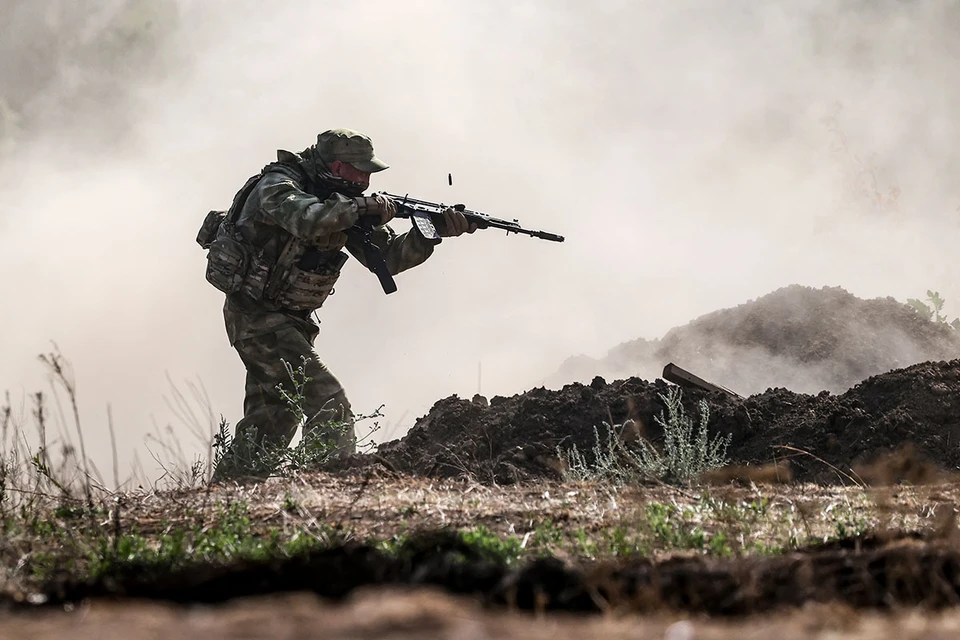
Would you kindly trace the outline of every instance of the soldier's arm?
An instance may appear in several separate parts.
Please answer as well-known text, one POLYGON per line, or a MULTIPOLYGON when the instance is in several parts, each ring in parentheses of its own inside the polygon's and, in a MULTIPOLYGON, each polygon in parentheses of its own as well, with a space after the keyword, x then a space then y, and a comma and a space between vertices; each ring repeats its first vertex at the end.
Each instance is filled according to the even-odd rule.
MULTIPOLYGON (((433 253, 434 245, 428 242, 420 233, 413 229, 408 232, 399 235, 389 226, 384 225, 375 229, 372 233, 372 240, 378 247, 383 255, 389 271, 394 275, 423 263, 433 253)), ((354 238, 350 238, 345 247, 358 261, 367 266, 362 247, 354 238)))
POLYGON ((336 193, 323 201, 301 190, 294 180, 280 173, 267 173, 261 180, 256 189, 259 200, 259 215, 264 222, 275 224, 296 237, 308 240, 342 231, 352 226, 358 220, 358 206, 354 199, 336 193))

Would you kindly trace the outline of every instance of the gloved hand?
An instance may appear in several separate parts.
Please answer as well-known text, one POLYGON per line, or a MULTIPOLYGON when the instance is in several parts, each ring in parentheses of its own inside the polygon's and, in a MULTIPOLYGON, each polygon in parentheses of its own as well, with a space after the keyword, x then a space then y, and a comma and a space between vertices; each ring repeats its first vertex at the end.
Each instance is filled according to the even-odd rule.
POLYGON ((382 195, 377 195, 368 197, 360 197, 354 198, 358 206, 358 213, 360 217, 370 216, 377 219, 376 226, 387 224, 396 214, 397 210, 396 203, 391 199, 382 195))
POLYGON ((335 232, 330 234, 321 236, 315 238, 312 244, 319 251, 336 251, 342 249, 345 245, 347 241, 347 235, 342 232, 335 232))
POLYGON ((464 233, 473 233, 479 227, 474 223, 470 223, 462 212, 453 207, 447 207, 443 212, 443 221, 441 225, 437 226, 437 233, 442 237, 454 237, 462 235, 464 233))

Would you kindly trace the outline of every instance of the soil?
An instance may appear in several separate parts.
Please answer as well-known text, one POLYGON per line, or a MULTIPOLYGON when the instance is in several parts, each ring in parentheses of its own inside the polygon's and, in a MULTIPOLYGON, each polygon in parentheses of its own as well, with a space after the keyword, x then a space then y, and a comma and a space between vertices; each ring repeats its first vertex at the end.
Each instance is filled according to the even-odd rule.
MULTIPOLYGON (((606 566, 577 567, 551 557, 537 559, 516 569, 484 559, 452 535, 441 532, 411 539, 408 555, 394 559, 367 545, 352 544, 311 555, 225 566, 200 566, 171 574, 143 568, 91 582, 50 586, 45 605, 74 606, 92 598, 150 599, 183 604, 216 604, 239 598, 279 593, 310 592, 333 601, 341 601, 361 588, 377 586, 438 588, 450 594, 468 596, 494 608, 536 612, 601 613, 612 611, 638 613, 687 612, 718 617, 741 616, 826 603, 867 610, 898 610, 907 606, 922 606, 927 612, 960 604, 960 552, 953 545, 916 536, 885 539, 874 536, 852 538, 780 556, 715 559, 700 556, 675 558, 657 562, 642 558, 606 566)), ((16 610, 37 605, 11 605, 16 610)))
MULTIPOLYGON (((144 565, 90 581, 53 580, 42 589, 48 612, 75 603, 155 600, 195 607, 272 594, 306 593, 322 597, 323 615, 301 609, 299 632, 287 616, 288 637, 301 637, 303 628, 321 629, 326 637, 379 637, 389 632, 413 637, 538 637, 554 615, 581 614, 541 637, 636 637, 638 623, 660 637, 693 637, 689 629, 673 633, 661 619, 679 613, 705 617, 696 637, 740 637, 765 614, 788 610, 793 616, 816 607, 840 608, 848 628, 865 611, 902 612, 912 606, 925 615, 960 604, 960 549, 951 501, 944 499, 945 525, 919 533, 871 533, 771 556, 723 557, 678 553, 583 564, 549 556, 511 566, 493 560, 453 533, 455 510, 432 494, 412 508, 394 509, 395 525, 404 527, 410 517, 437 518, 450 528, 411 534, 402 553, 389 555, 376 546, 355 542, 308 555, 224 566, 199 565, 172 573, 144 565), (472 610, 445 602, 422 617, 389 618, 386 590, 429 588, 473 600, 472 610), (379 605, 351 619, 351 599, 370 588, 379 605), (634 627, 610 628, 610 617, 582 615, 613 612, 635 617, 634 627), (516 610, 538 613, 535 625, 526 617, 503 621, 516 610), (470 628, 456 626, 469 615, 480 622, 470 628)), ((673 361, 716 383, 735 387, 748 370, 769 381, 794 370, 794 381, 824 383, 808 394, 776 385, 742 399, 722 392, 683 391, 685 413, 697 417, 706 405, 710 433, 731 435, 728 457, 738 468, 728 479, 776 464, 774 478, 830 484, 929 483, 955 479, 960 455, 960 341, 952 329, 923 319, 893 300, 860 301, 841 290, 788 287, 755 302, 705 316, 657 341, 633 344, 633 353, 673 361)), ((389 475, 431 485, 423 491, 435 491, 436 478, 481 482, 474 501, 491 511, 484 523, 494 527, 532 519, 528 511, 552 494, 536 485, 562 477, 561 451, 575 447, 589 459, 597 439, 613 429, 623 442, 643 437, 659 446, 663 436, 659 420, 669 382, 628 377, 609 382, 596 375, 589 384, 573 383, 558 389, 537 388, 511 397, 442 398, 402 439, 383 444, 377 452, 337 461, 330 479, 364 476, 358 491, 338 491, 350 514, 379 532, 391 522, 377 511, 364 512, 366 490, 379 505, 385 495, 371 486, 389 475), (510 514, 483 498, 516 482, 537 490, 524 498, 524 511, 510 514), (343 474, 356 468, 394 473, 343 474)), ((890 624, 887 618, 862 637, 933 637, 890 624)), ((13 621, 26 629, 25 594, 8 593, 5 601, 13 621)), ((578 499, 573 491, 558 509, 541 509, 543 517, 560 518, 578 499)), ((770 636, 793 637, 790 625, 765 629, 770 636)), ((320 512, 331 517, 335 502, 322 500, 320 512)), ((174 629, 178 617, 168 611, 164 631, 174 629)), ((181 636, 202 634, 183 625, 181 636)), ((251 635, 250 620, 236 631, 251 635)), ((261 506, 279 517, 274 502, 261 506)), ((202 636, 215 638, 212 621, 202 636)), ((919 513, 936 511, 926 504, 919 513)))
POLYGON ((921 605, 931 610, 960 604, 960 552, 952 545, 916 535, 887 538, 874 535, 850 538, 780 556, 721 559, 697 556, 655 561, 645 558, 613 564, 578 567, 552 557, 539 558, 515 569, 486 558, 452 532, 439 531, 412 537, 399 557, 389 556, 371 546, 352 543, 309 555, 223 566, 203 565, 175 572, 139 567, 90 582, 51 584, 46 591, 47 604, 61 605, 108 597, 162 600, 179 603, 218 603, 241 597, 306 590, 331 600, 341 600, 363 586, 432 586, 453 594, 470 595, 489 605, 525 610, 600 613, 611 608, 642 613, 664 610, 697 612, 717 616, 749 615, 781 607, 797 607, 816 602, 840 603, 854 608, 881 609, 921 605))
POLYGON ((953 612, 857 612, 838 605, 814 605, 796 612, 770 612, 752 617, 715 619, 681 613, 592 616, 569 614, 536 615, 483 608, 469 598, 451 596, 427 589, 407 590, 380 589, 361 591, 342 604, 330 604, 308 593, 255 597, 216 606, 185 606, 156 602, 107 601, 95 600, 69 611, 46 610, 0 616, 0 637, 40 640, 125 640, 134 637, 144 640, 192 639, 209 640, 245 639, 296 640, 310 639, 339 640, 482 640, 505 639, 542 640, 579 640, 587 637, 614 640, 662 639, 669 640, 716 640, 752 638, 855 640, 944 640, 955 637, 960 623, 960 614, 953 612))
MULTIPOLYGON (((693 620, 696 638, 755 637, 907 638, 936 637, 922 632, 956 629, 960 578, 960 534, 948 508, 957 502, 958 484, 892 489, 868 511, 890 525, 903 521, 891 512, 910 513, 910 533, 894 533, 903 527, 877 526, 874 533, 843 538, 774 555, 707 555, 693 550, 611 556, 599 561, 563 553, 546 558, 535 552, 516 565, 504 565, 452 534, 461 524, 496 523, 483 514, 500 514, 517 526, 514 536, 533 529, 535 519, 555 519, 572 533, 596 518, 601 528, 634 523, 649 502, 694 505, 701 499, 667 487, 619 490, 615 507, 594 508, 609 501, 609 487, 581 483, 570 496, 570 486, 541 483, 495 487, 468 482, 321 474, 245 487, 228 486, 193 490, 174 496, 146 495, 125 509, 121 529, 155 522, 161 531, 188 521, 206 526, 223 502, 243 498, 259 509, 250 517, 267 531, 288 516, 277 507, 295 495, 299 522, 342 521, 360 525, 348 543, 314 554, 225 565, 197 565, 175 572, 158 565, 135 567, 90 581, 54 580, 38 590, 5 589, 0 599, 0 637, 127 638, 135 627, 138 637, 225 637, 464 638, 692 637, 667 635, 669 626, 679 620, 693 620), (404 552, 384 554, 378 546, 357 543, 371 533, 383 537, 415 529, 404 552), (175 524, 157 519, 179 514, 175 524)), ((805 527, 812 540, 821 539, 832 506, 871 503, 860 488, 770 487, 768 514, 747 529, 794 524, 781 522, 780 510, 816 503, 805 527)), ((733 505, 757 499, 756 488, 723 488, 723 500, 733 505)), ((735 537, 731 521, 720 529, 735 537)))
POLYGON ((927 320, 909 306, 891 298, 861 299, 838 287, 811 288, 793 284, 735 307, 716 311, 673 329, 657 340, 638 339, 613 347, 605 357, 596 359, 581 355, 567 360, 544 384, 553 388, 572 381, 585 382, 597 375, 621 378, 632 376, 652 378, 669 362, 673 362, 719 384, 743 394, 755 394, 772 387, 781 387, 813 394, 825 389, 838 394, 868 377, 921 362, 960 358, 960 335, 949 326, 927 320))
MULTIPOLYGON (((732 435, 728 455, 732 464, 759 466, 787 459, 795 480, 825 483, 855 481, 854 470, 910 444, 920 459, 948 471, 960 467, 960 360, 922 363, 869 378, 843 394, 799 394, 779 387, 744 399, 693 390, 683 392, 686 414, 697 417, 701 399, 709 409, 709 432, 732 435)), ((634 378, 609 383, 598 377, 589 385, 575 383, 558 390, 539 388, 508 398, 466 400, 453 396, 440 401, 402 439, 383 444, 375 456, 357 456, 341 466, 382 464, 397 472, 436 477, 472 476, 483 482, 509 483, 540 477, 559 478, 562 466, 557 451, 573 446, 590 458, 598 430, 603 439, 609 425, 621 425, 631 419, 634 426, 622 431, 621 437, 642 436, 658 444, 663 434, 656 418, 665 409, 662 397, 669 385, 661 379, 650 382, 634 378)))
MULTIPOLYGON (((635 361, 673 362, 727 388, 757 386, 756 381, 786 380, 796 387, 813 387, 813 394, 771 385, 745 399, 688 389, 683 402, 688 415, 698 417, 701 400, 709 406, 709 431, 732 437, 728 453, 732 464, 757 466, 787 460, 791 476, 800 481, 860 483, 857 472, 870 462, 905 446, 913 447, 903 458, 953 471, 960 461, 960 331, 926 319, 908 306, 889 298, 862 300, 837 287, 817 289, 792 285, 740 306, 711 313, 671 331, 659 341, 640 340, 618 347, 607 359, 622 368, 635 361)), ((610 383, 596 375, 589 384, 577 382, 553 390, 542 386, 512 397, 462 399, 454 395, 438 402, 399 440, 383 444, 375 457, 360 456, 339 464, 347 467, 380 463, 395 471, 431 477, 471 476, 486 482, 509 483, 540 477, 558 477, 562 471, 559 452, 574 446, 590 460, 598 433, 604 441, 611 427, 624 439, 643 437, 657 444, 664 434, 656 418, 665 409, 662 397, 670 385, 662 380, 627 377, 610 383)), ((895 475, 912 470, 887 467, 895 475)))

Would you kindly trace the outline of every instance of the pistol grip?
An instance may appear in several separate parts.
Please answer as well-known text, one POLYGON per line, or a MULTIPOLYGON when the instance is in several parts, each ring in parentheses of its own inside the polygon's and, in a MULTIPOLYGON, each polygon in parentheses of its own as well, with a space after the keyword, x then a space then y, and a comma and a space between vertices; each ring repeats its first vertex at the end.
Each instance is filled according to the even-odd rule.
POLYGON ((439 244, 442 240, 429 214, 419 212, 415 212, 410 216, 414 225, 426 241, 432 244, 439 244))

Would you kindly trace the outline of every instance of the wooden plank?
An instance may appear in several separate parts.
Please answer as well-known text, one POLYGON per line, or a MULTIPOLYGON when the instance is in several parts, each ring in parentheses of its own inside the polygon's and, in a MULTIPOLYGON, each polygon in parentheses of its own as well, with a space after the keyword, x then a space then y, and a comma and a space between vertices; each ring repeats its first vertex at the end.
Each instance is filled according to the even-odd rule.
POLYGON ((665 366, 662 375, 663 379, 686 388, 697 388, 701 390, 712 392, 721 392, 735 398, 742 399, 741 396, 730 390, 715 384, 709 382, 678 366, 671 362, 665 366))

